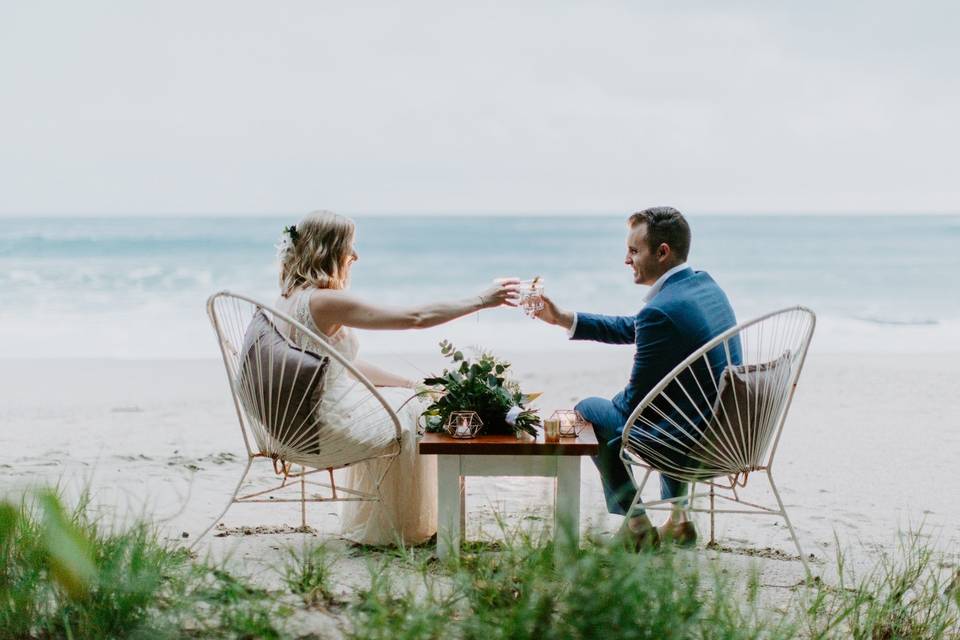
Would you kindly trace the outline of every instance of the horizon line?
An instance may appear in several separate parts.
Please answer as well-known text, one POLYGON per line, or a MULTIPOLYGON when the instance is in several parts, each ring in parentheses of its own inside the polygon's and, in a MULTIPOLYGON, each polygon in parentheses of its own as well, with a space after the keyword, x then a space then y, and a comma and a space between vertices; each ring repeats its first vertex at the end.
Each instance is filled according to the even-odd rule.
MULTIPOLYGON (((95 213, 81 212, 29 213, 0 212, 0 219, 46 218, 50 219, 155 218, 278 218, 301 217, 307 213, 273 212, 151 212, 121 213, 117 212, 95 213)), ((557 211, 543 210, 509 211, 505 210, 444 212, 440 211, 403 211, 363 210, 342 214, 347 216, 368 217, 422 217, 426 218, 447 217, 545 217, 554 216, 563 218, 584 217, 598 218, 628 216, 634 211, 557 211)), ((690 216, 745 217, 888 217, 897 216, 918 217, 922 216, 937 217, 960 216, 960 210, 950 211, 893 211, 889 210, 867 211, 800 211, 796 210, 768 211, 688 210, 683 213, 690 216)))

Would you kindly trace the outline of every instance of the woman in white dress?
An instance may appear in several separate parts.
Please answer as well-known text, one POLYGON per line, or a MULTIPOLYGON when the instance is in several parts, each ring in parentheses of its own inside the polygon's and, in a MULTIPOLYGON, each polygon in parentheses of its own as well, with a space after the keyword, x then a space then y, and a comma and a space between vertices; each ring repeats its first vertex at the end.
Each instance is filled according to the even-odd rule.
MULTIPOLYGON (((279 309, 320 335, 375 385, 398 414, 403 432, 401 454, 389 467, 380 486, 381 502, 346 502, 341 515, 342 535, 356 543, 378 545, 423 543, 435 533, 437 524, 435 457, 417 454, 417 420, 425 405, 412 396, 413 381, 357 359, 358 339, 350 328, 396 330, 433 327, 484 308, 517 304, 518 279, 499 279, 481 293, 457 300, 397 308, 387 307, 361 299, 348 290, 351 266, 359 257, 354 246, 355 226, 351 219, 324 210, 309 214, 294 227, 286 229, 279 248, 281 264, 279 309)), ((317 411, 322 427, 320 431, 321 444, 327 438, 369 451, 372 456, 396 451, 396 429, 374 398, 331 359, 317 411)), ((359 491, 373 492, 387 462, 373 461, 348 467, 346 485, 359 491)), ((301 347, 311 348, 312 338, 292 330, 289 337, 301 347)))

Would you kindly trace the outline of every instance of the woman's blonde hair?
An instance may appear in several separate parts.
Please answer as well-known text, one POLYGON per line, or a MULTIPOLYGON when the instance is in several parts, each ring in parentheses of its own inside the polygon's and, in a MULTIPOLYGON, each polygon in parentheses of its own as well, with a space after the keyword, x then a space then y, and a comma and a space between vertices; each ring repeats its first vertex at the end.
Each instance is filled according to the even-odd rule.
POLYGON ((343 289, 346 285, 347 265, 352 252, 352 245, 355 233, 355 223, 350 219, 329 211, 317 211, 307 215, 296 226, 292 235, 293 246, 282 255, 280 269, 280 287, 282 295, 286 297, 295 289, 304 285, 324 289, 343 289))

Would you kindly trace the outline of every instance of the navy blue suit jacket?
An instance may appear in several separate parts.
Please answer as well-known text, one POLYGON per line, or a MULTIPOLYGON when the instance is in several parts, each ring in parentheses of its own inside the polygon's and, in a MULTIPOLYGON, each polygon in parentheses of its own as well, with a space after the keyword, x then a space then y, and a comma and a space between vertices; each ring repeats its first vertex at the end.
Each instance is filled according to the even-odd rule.
MULTIPOLYGON (((622 413, 624 421, 650 390, 654 387, 679 363, 710 340, 736 324, 735 314, 725 293, 707 273, 687 268, 674 274, 665 281, 660 291, 634 316, 610 316, 578 312, 576 328, 572 340, 590 340, 613 344, 635 344, 636 350, 629 382, 612 400, 614 407, 622 413)), ((718 380, 727 360, 721 348, 712 351, 708 357, 714 378, 718 380)), ((739 341, 731 345, 733 363, 739 364, 741 358, 739 341)), ((671 398, 683 399, 682 394, 671 394, 671 398)), ((708 371, 703 363, 703 376, 708 371)), ((663 424, 663 428, 670 430, 669 425, 663 424)))

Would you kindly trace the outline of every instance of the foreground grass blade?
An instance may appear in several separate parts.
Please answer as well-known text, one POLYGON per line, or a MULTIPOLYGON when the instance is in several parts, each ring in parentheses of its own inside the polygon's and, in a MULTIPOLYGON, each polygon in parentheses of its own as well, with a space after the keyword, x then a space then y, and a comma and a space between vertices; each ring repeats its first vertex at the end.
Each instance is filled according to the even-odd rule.
POLYGON ((98 573, 93 558, 92 544, 66 514, 56 495, 48 491, 44 491, 37 498, 43 513, 43 541, 51 571, 55 579, 66 591, 72 599, 79 599, 87 595, 96 585, 98 573))

